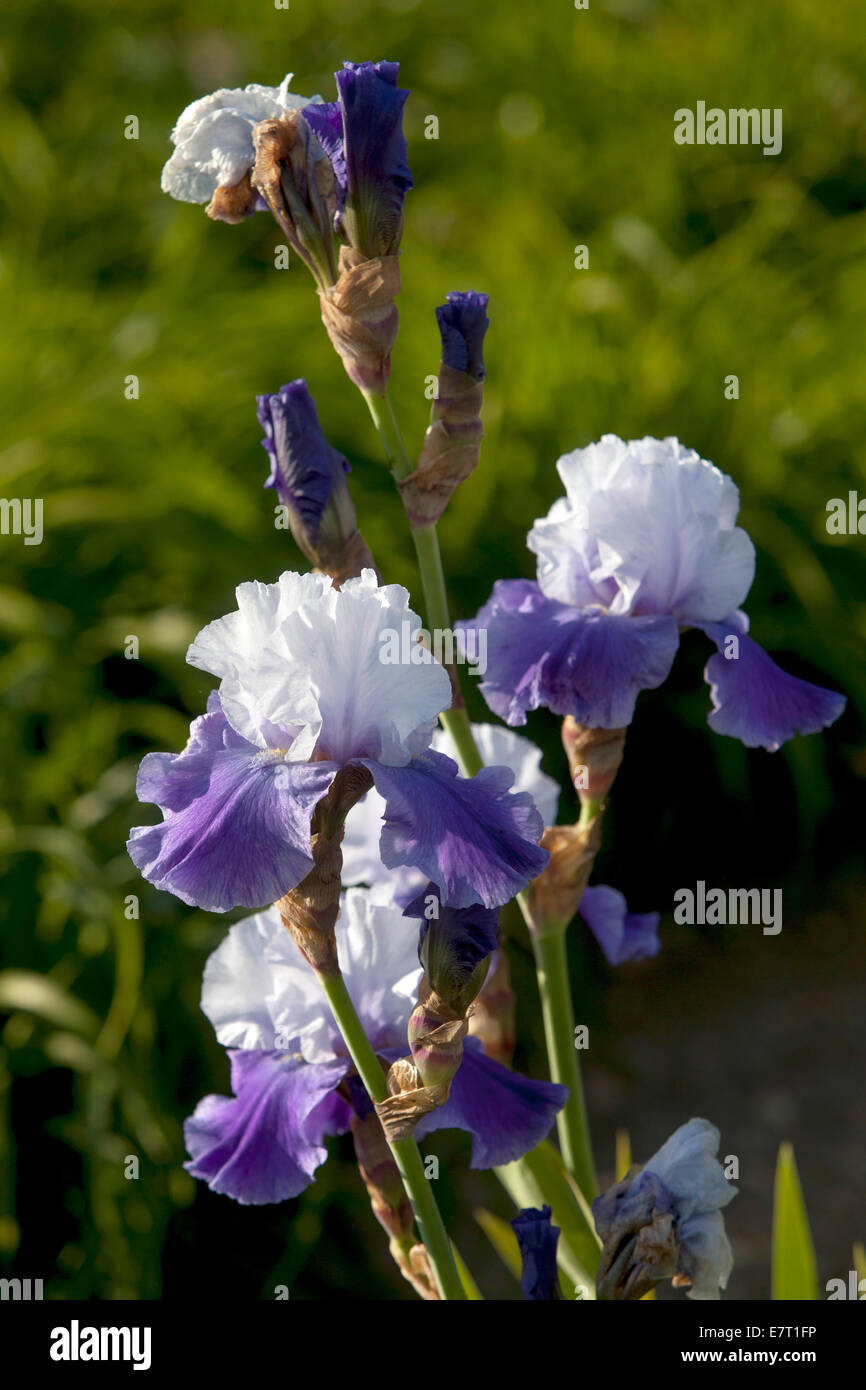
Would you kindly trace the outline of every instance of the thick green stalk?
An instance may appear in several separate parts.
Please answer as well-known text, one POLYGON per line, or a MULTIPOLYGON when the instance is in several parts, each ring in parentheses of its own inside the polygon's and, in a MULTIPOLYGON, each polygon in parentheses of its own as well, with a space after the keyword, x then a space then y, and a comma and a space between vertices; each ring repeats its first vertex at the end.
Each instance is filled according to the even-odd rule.
POLYGON ((552 1080, 569 1087, 569 1098, 556 1119, 564 1164, 574 1177, 587 1201, 591 1202, 597 1193, 597 1184, 579 1062, 575 1041, 575 1029, 567 962, 565 923, 562 930, 538 937, 533 934, 533 942, 547 1049, 552 1080))
MULTIPOLYGON (((569 1099, 557 1121, 564 1162, 589 1201, 596 1195, 597 1187, 579 1064, 574 1043, 574 1022, 565 946, 565 923, 561 932, 540 940, 533 938, 551 1078, 569 1087, 569 1099)), ((436 529, 435 525, 412 530, 424 594, 428 627, 449 630, 450 622, 444 576, 436 529)), ((398 482, 413 470, 389 399, 365 394, 371 417, 382 439, 385 455, 398 482)), ((452 737, 463 773, 472 777, 483 765, 463 702, 440 715, 443 726, 452 737)), ((518 894, 517 901, 532 933, 532 925, 526 893, 518 894)))
MULTIPOLYGON (((432 1186, 425 1176, 420 1152, 414 1139, 410 1138, 389 1143, 407 1193, 443 1299, 450 1300, 465 1300, 465 1294, 454 1260, 452 1249, 433 1194, 432 1186)), ((339 1029, 366 1090, 374 1103, 387 1100, 388 1092, 384 1074, 350 997, 342 976, 319 975, 319 979, 339 1029)))

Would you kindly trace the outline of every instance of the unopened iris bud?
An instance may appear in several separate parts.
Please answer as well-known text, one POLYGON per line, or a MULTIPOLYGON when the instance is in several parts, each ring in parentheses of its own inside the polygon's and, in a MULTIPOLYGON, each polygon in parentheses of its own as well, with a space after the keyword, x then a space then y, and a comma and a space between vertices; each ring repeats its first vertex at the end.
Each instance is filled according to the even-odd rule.
POLYGON ((716 1158, 720 1140, 719 1131, 705 1119, 693 1119, 678 1129, 651 1159, 593 1201, 593 1216, 603 1247, 597 1278, 598 1298, 608 1300, 637 1301, 664 1279, 671 1279, 675 1287, 687 1288, 690 1299, 719 1299, 719 1289, 725 1287, 734 1262, 720 1210, 737 1195, 716 1158))
POLYGON ((351 248, 367 260, 397 254, 402 236, 404 196, 414 183, 407 162, 407 147, 402 128, 402 113, 409 91, 397 87, 398 62, 346 64, 335 75, 339 98, 336 103, 314 103, 304 109, 304 115, 331 160, 337 184, 336 226, 351 248))
POLYGON ((540 1209, 528 1208, 523 1210, 510 1223, 517 1238, 521 1256, 521 1287, 525 1299, 533 1301, 548 1301, 561 1299, 557 1265, 557 1247, 560 1229, 552 1224, 552 1211, 550 1206, 546 1205, 540 1209))
POLYGON ((425 1086, 448 1085, 461 1062, 464 1039, 468 1031, 468 1012, 483 984, 489 968, 491 954, 498 944, 498 912, 478 905, 459 910, 443 907, 437 889, 430 883, 426 892, 407 907, 405 916, 423 918, 419 941, 419 958, 425 972, 419 987, 419 1001, 410 1019, 408 1033, 412 1057, 425 1086))
POLYGON ((390 1140, 410 1135, 418 1121, 448 1100, 451 1083, 461 1064, 464 1040, 468 1032, 468 1012, 481 987, 498 941, 498 912, 476 904, 463 910, 442 907, 440 890, 431 883, 425 892, 405 909, 405 916, 423 919, 419 940, 419 957, 425 971, 419 986, 418 1002, 409 1019, 408 1033, 411 1055, 394 1062, 388 1074, 389 1099, 375 1107, 390 1140))
POLYGON ((363 568, 375 568, 371 555, 357 527, 356 516, 345 478, 350 469, 346 459, 329 445, 320 427, 316 407, 304 381, 299 379, 283 386, 278 393, 257 397, 258 417, 266 433, 262 443, 270 456, 271 472, 264 486, 275 489, 282 505, 286 508, 290 529, 301 550, 319 571, 330 575, 337 585, 361 573, 363 568))
POLYGON ((415 528, 435 523, 444 510, 453 492, 474 470, 479 460, 483 429, 481 419, 484 375, 483 342, 489 322, 486 312, 488 295, 480 293, 448 293, 445 304, 435 309, 442 342, 442 357, 438 378, 437 394, 432 407, 431 418, 417 468, 398 484, 411 525, 415 528))
POLYGON ((280 116, 261 121, 253 129, 255 161, 250 177, 251 184, 271 212, 292 247, 309 268, 321 290, 326 290, 337 281, 337 251, 333 228, 337 194, 332 168, 300 111, 289 111, 280 116))
POLYGON ((320 288, 322 320, 352 382, 364 392, 377 397, 384 395, 390 371, 390 355, 398 330, 398 315, 394 299, 400 288, 398 256, 402 233, 404 196, 412 184, 402 126, 402 110, 409 92, 397 87, 398 63, 346 63, 336 77, 339 99, 337 103, 314 103, 304 109, 304 116, 331 161, 336 189, 335 230, 344 243, 340 248, 336 284, 320 288))

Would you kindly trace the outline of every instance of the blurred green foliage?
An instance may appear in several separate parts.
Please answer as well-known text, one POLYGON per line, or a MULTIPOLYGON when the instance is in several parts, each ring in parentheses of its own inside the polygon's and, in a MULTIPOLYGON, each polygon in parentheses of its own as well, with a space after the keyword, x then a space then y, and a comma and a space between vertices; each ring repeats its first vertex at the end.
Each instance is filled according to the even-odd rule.
MULTIPOLYGON (((524 532, 559 492, 555 458, 603 433, 677 435, 732 475, 742 490, 742 521, 760 549, 752 632, 797 672, 846 690, 852 705, 836 729, 769 759, 707 734, 702 648, 686 645, 677 681, 641 706, 602 865, 641 907, 663 906, 703 845, 752 883, 768 872, 820 888, 852 874, 851 808, 866 761, 861 720, 866 697, 863 537, 827 537, 826 500, 866 486, 864 50, 858 0, 693 5, 686 0, 592 0, 588 12, 557 3, 292 0, 289 10, 222 0, 120 4, 59 0, 47 11, 6 0, 0 101, 2 496, 44 498, 43 544, 0 536, 0 685, 3 693, 2 936, 0 1087, 0 1252, 59 1297, 169 1297, 221 1288, 267 1298, 281 1282, 297 1297, 410 1295, 392 1271, 344 1144, 304 1199, 272 1211, 243 1209, 196 1186, 184 1172, 181 1121, 204 1091, 226 1089, 227 1065, 197 1007, 202 964, 226 927, 141 883, 124 853, 128 826, 153 816, 134 807, 134 770, 149 748, 180 749, 210 682, 183 662, 187 643, 201 625, 232 607, 235 583, 301 564, 290 540, 274 528, 254 396, 306 376, 331 442, 349 456, 360 523, 384 574, 417 590, 410 542, 370 424, 325 338, 307 272, 273 268, 279 232, 264 213, 233 229, 160 195, 159 176, 174 119, 190 100, 221 85, 276 84, 293 68, 296 90, 332 96, 332 72, 345 57, 401 60, 415 189, 408 197, 393 398, 412 452, 427 422, 424 381, 439 359, 432 308, 453 288, 491 293, 483 465, 455 498, 440 529, 455 616, 471 616, 496 577, 532 573, 524 532), (697 102, 784 109, 784 151, 674 145, 673 111, 697 102), (141 1158, 140 1180, 123 1177, 128 1154, 141 1158), (124 916, 127 894, 141 897, 140 920, 124 916), (739 400, 724 398, 727 375, 739 376, 739 400), (577 245, 589 246, 589 269, 574 269, 577 245), (138 116, 139 139, 124 139, 126 116, 138 116), (139 400, 123 395, 129 374, 140 378, 139 400), (438 116, 438 139, 424 139, 426 116, 438 116), (129 635, 139 638, 139 660, 123 656, 129 635)), ((509 1212, 493 1179, 464 1175, 466 1146, 446 1137, 440 1195, 447 1219, 471 1203, 509 1212)), ((553 719, 533 723, 553 774, 565 771, 553 719)), ((522 1058, 543 1075, 534 1024, 522 1041, 522 1058)))

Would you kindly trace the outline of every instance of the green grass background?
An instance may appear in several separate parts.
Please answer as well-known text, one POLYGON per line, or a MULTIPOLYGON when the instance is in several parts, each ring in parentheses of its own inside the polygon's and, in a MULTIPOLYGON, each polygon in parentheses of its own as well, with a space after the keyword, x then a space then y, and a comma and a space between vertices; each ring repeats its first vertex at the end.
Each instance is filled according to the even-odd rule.
MULTIPOLYGON (((233 229, 159 193, 173 120, 190 100, 221 85, 274 84, 293 69, 296 91, 333 97, 332 71, 345 59, 398 58, 411 95, 405 119, 416 188, 408 197, 393 398, 413 453, 428 419, 423 383, 438 361, 433 307, 452 288, 490 292, 483 464, 454 499, 439 529, 455 616, 472 616, 496 577, 532 574, 524 533, 559 493, 555 458, 603 433, 677 435, 734 477, 760 560, 749 608, 753 634, 796 672, 846 691, 850 708, 834 730, 769 757, 708 734, 702 646, 687 641, 675 681, 641 703, 600 867, 640 908, 669 907, 673 884, 707 881, 784 884, 808 900, 856 896, 866 704, 864 538, 826 535, 826 501, 866 487, 863 325, 866 314, 866 92, 861 7, 856 0, 706 3, 594 0, 584 13, 566 1, 294 0, 285 12, 263 1, 9 4, 3 18, 0 154, 2 336, 0 494, 44 498, 44 544, 0 536, 2 967, 0 1001, 0 1254, 19 1274, 45 1278, 54 1297, 178 1297, 221 1288, 260 1298, 287 1282, 294 1297, 403 1296, 343 1143, 301 1202, 251 1211, 197 1188, 182 1168, 181 1121, 204 1091, 225 1089, 228 1069, 198 1006, 201 967, 227 926, 144 885, 124 854, 128 826, 153 816, 134 807, 134 773, 144 751, 180 748, 211 682, 183 662, 186 645, 202 624, 232 608, 235 584, 302 564, 290 538, 275 530, 254 397, 304 375, 331 441, 349 457, 359 521, 383 572, 418 593, 410 541, 372 429, 321 328, 311 281, 300 264, 274 269, 278 230, 264 213, 233 229), (784 151, 674 145, 673 111, 702 99, 710 105, 783 108, 784 151), (140 896, 140 920, 124 918, 124 897, 140 896), (128 1154, 141 1158, 139 1181, 123 1177, 128 1154), (126 636, 139 637, 140 660, 124 659, 126 636), (140 378, 140 399, 124 399, 127 375, 140 378), (589 270, 573 266, 577 244, 589 246, 589 270), (724 399, 727 375, 739 376, 739 400, 724 399), (139 140, 124 139, 126 116, 138 117, 139 140), (439 118, 438 140, 424 139, 426 116, 439 118)), ((466 1174, 466 1145, 443 1137, 442 1203, 449 1221, 479 1201, 508 1214, 495 1180, 466 1174)), ((522 960, 522 1061, 543 1075, 531 975, 522 960)), ((603 1030, 605 970, 578 941, 587 1008, 603 1030)), ((531 726, 554 776, 565 772, 554 719, 539 714, 531 726)))

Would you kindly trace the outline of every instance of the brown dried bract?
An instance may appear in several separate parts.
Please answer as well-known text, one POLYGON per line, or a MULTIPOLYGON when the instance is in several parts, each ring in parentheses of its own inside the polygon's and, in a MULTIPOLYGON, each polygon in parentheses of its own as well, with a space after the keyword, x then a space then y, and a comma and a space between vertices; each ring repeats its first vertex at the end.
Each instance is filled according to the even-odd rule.
POLYGON ((600 847, 603 811, 586 826, 557 826, 545 828, 540 844, 550 852, 550 859, 542 874, 531 883, 528 891, 530 913, 535 933, 543 935, 546 927, 561 929, 572 919, 578 908, 589 878, 595 858, 600 847))
POLYGON ((362 390, 378 395, 384 395, 390 370, 390 355, 398 330, 398 314, 394 299, 400 288, 399 255, 393 255, 367 260, 357 251, 343 244, 339 254, 339 276, 335 285, 327 291, 320 291, 322 320, 351 380, 362 390))
POLYGON ((416 470, 398 483, 412 529, 435 523, 441 515, 454 491, 473 472, 479 461, 483 430, 480 414, 483 400, 483 387, 471 375, 441 364, 438 381, 438 394, 433 406, 431 419, 416 470))

